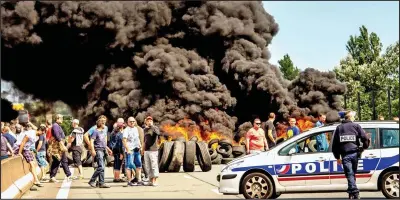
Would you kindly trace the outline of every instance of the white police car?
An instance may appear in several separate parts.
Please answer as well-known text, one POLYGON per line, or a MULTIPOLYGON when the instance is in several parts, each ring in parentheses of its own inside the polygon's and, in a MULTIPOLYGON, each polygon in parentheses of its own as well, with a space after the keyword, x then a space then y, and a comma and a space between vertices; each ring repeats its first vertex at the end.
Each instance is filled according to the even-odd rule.
MULTIPOLYGON (((325 126, 312 129, 285 141, 268 151, 256 154, 245 156, 234 160, 226 165, 217 177, 219 184, 219 192, 225 194, 243 194, 245 198, 277 198, 280 194, 287 193, 325 191, 347 191, 347 180, 345 177, 342 166, 338 164, 331 151, 331 139, 334 131, 338 124, 332 124, 325 126), (316 142, 315 137, 323 133, 330 145, 328 149, 318 152, 315 147, 316 142)), ((357 187, 362 191, 377 191, 381 190, 385 197, 390 198, 399 198, 399 123, 392 121, 373 121, 369 122, 358 122, 361 126, 371 138, 371 143, 369 148, 364 150, 359 161, 358 170, 356 174, 356 179, 357 187)))

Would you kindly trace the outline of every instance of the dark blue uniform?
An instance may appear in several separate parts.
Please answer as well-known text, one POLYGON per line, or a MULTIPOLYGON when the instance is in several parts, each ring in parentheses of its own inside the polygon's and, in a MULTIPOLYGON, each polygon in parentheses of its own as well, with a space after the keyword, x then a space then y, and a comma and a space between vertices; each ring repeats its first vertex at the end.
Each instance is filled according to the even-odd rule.
POLYGON ((363 149, 367 149, 369 145, 368 143, 369 141, 364 131, 359 124, 354 123, 348 120, 344 120, 341 125, 336 128, 333 140, 332 151, 336 159, 340 159, 341 155, 344 172, 348 182, 348 187, 347 191, 349 194, 349 198, 359 198, 359 191, 356 185, 356 180, 355 175, 357 171, 358 165, 358 158, 360 142, 360 139, 363 145, 363 149))

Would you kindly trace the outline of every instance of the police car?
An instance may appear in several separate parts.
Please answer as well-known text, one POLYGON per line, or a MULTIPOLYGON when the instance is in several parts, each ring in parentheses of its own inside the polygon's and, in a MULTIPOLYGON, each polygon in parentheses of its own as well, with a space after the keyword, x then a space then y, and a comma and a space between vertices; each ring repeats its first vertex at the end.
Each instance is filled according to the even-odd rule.
MULTIPOLYGON (((219 184, 219 192, 226 195, 233 194, 243 194, 245 198, 277 198, 283 193, 337 191, 347 191, 347 183, 342 166, 338 164, 331 150, 333 132, 340 123, 337 123, 311 129, 301 134, 293 137, 279 144, 268 151, 245 156, 232 161, 225 166, 217 177, 219 184), (316 147, 317 142, 315 137, 323 133, 329 145, 328 149, 318 151, 316 147)), ((370 121, 368 122, 358 122, 371 139, 370 147, 364 150, 359 161, 358 168, 356 175, 356 183, 360 191, 381 191, 386 198, 399 198, 399 123, 394 121, 370 121)))

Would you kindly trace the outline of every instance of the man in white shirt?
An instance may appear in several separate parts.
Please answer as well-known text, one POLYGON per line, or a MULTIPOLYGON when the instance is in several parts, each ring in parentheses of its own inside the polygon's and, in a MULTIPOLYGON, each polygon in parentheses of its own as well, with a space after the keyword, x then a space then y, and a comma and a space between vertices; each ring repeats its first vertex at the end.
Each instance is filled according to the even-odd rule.
POLYGON ((126 170, 128 181, 128 186, 131 186, 139 184, 143 184, 141 180, 141 170, 142 166, 141 157, 141 148, 142 146, 140 142, 139 136, 139 132, 136 126, 136 121, 133 117, 129 117, 127 121, 127 127, 124 129, 123 134, 123 143, 125 150, 126 166, 126 170), (136 168, 136 179, 133 179, 131 172, 131 170, 135 170, 136 168))

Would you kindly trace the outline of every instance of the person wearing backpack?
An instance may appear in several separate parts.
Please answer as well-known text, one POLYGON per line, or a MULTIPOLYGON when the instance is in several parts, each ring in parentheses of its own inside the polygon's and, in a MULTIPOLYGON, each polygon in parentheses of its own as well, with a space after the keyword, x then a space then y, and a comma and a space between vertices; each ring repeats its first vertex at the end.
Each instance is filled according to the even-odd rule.
POLYGON ((120 177, 121 170, 121 166, 123 161, 123 151, 122 146, 123 148, 122 141, 123 136, 122 132, 124 128, 124 123, 122 122, 118 122, 114 124, 114 128, 111 134, 110 138, 109 147, 112 151, 114 156, 114 178, 113 182, 125 182, 120 177))

